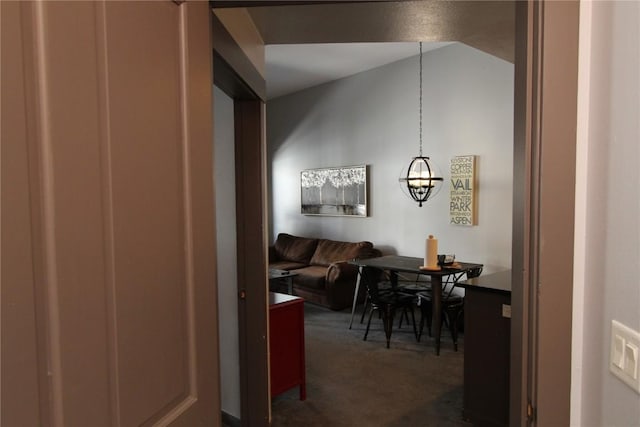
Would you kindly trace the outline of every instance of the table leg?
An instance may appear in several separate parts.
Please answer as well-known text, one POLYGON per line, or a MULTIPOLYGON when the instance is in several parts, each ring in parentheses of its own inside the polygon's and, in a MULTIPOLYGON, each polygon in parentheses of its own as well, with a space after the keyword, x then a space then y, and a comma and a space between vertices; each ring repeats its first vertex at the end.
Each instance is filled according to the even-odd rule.
POLYGON ((359 268, 355 286, 354 295, 352 305, 351 317, 349 327, 350 330, 352 327, 353 319, 357 303, 357 299, 359 291, 359 288, 364 267, 360 266, 359 268))
POLYGON ((441 328, 442 318, 442 278, 439 276, 432 276, 432 319, 433 335, 435 339, 435 345, 436 355, 439 355, 440 349, 441 328))

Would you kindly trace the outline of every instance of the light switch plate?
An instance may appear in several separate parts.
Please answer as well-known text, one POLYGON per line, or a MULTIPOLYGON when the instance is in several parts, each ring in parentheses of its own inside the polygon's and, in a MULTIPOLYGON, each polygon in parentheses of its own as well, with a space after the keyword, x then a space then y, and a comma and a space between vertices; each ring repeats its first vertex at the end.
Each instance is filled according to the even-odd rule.
POLYGON ((612 319, 609 370, 616 376, 640 394, 640 370, 639 365, 640 333, 615 320, 612 319))
POLYGON ((506 318, 511 318, 511 305, 506 304, 502 304, 502 316, 506 318))

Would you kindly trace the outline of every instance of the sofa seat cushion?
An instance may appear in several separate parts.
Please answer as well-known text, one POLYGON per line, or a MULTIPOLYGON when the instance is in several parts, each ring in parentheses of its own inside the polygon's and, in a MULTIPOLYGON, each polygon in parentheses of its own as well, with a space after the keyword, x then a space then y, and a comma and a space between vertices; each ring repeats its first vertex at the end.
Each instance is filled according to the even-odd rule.
POLYGON ((290 270, 294 270, 302 268, 307 266, 306 264, 290 261, 277 261, 275 262, 269 263, 269 269, 285 270, 289 271, 290 270))
POLYGON ((327 270, 326 267, 318 266, 309 266, 295 270, 298 275, 293 278, 293 283, 304 287, 313 289, 324 290, 325 288, 325 278, 327 270))
POLYGON ((321 239, 318 243, 315 251, 310 261, 311 265, 329 266, 332 262, 347 261, 356 258, 358 258, 365 254, 367 254, 372 250, 373 246, 372 242, 365 241, 353 243, 351 242, 344 242, 325 239, 321 239))
POLYGON ((274 244, 274 249, 278 260, 285 261, 291 261, 303 264, 308 265, 310 260, 316 249, 318 241, 318 239, 299 237, 284 233, 280 233, 277 238, 274 244))

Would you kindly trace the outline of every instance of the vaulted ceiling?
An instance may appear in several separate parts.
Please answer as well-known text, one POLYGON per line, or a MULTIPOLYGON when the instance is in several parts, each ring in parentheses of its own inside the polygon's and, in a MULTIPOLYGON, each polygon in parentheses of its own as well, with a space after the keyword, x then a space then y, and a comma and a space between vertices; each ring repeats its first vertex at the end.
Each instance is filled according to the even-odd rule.
POLYGON ((219 0, 211 2, 214 8, 246 7, 266 47, 266 86, 269 99, 402 59, 416 54, 417 48, 413 43, 420 41, 424 42, 423 50, 435 49, 451 42, 460 42, 510 62, 514 63, 515 35, 515 1, 460 1, 456 0, 382 1, 252 1, 219 0))

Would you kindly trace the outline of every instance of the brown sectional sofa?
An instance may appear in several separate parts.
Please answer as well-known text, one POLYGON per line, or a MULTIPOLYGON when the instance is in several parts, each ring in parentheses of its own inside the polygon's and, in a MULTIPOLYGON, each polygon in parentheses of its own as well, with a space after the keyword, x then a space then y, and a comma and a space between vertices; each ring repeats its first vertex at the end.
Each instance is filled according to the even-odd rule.
POLYGON ((269 248, 269 269, 288 270, 297 273, 293 280, 293 293, 310 302, 325 306, 333 310, 340 310, 352 305, 358 268, 347 261, 357 258, 369 258, 381 255, 380 251, 374 248, 372 243, 367 241, 355 242, 345 242, 326 239, 318 239, 294 236, 286 233, 280 233, 273 246, 269 248))

